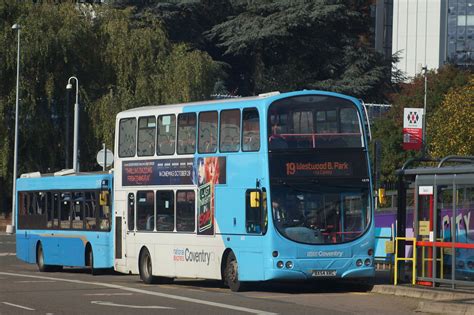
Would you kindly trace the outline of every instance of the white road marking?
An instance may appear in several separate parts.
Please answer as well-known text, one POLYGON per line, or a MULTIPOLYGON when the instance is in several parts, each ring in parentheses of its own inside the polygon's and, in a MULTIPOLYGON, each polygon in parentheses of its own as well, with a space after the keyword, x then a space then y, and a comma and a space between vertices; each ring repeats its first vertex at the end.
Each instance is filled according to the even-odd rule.
POLYGON ((21 281, 15 281, 15 283, 53 283, 57 281, 52 280, 23 280, 21 281))
POLYGON ((35 309, 24 306, 11 303, 5 302, 1 302, 4 304, 15 307, 31 311, 34 311, 35 309))
POLYGON ((133 305, 117 304, 112 302, 100 301, 91 301, 91 304, 94 304, 108 306, 113 306, 130 308, 139 309, 174 309, 176 308, 161 306, 147 306, 133 305))
POLYGON ((207 301, 176 295, 144 290, 142 289, 123 286, 109 283, 91 282, 79 280, 56 278, 43 276, 27 275, 15 273, 0 272, 0 275, 14 276, 31 278, 60 281, 79 284, 83 284, 101 286, 121 290, 138 293, 166 298, 193 303, 206 305, 221 308, 228 309, 250 313, 255 314, 270 315, 274 315, 278 313, 267 312, 260 310, 226 304, 222 303, 207 301))
POLYGON ((17 254, 15 253, 0 253, 0 257, 9 256, 14 256, 17 254))
POLYGON ((92 294, 83 294, 86 296, 130 296, 134 294, 132 293, 96 293, 92 294))

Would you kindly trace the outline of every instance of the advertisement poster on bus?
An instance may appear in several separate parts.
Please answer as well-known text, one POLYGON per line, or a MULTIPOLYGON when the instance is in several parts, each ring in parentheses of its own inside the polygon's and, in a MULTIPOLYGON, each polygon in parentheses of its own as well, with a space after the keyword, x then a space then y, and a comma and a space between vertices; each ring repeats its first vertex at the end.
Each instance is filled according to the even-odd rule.
POLYGON ((419 108, 404 108, 403 134, 403 150, 421 150, 423 141, 422 136, 422 131, 423 109, 419 108))
POLYGON ((198 235, 214 235, 215 231, 214 224, 215 202, 215 186, 217 185, 226 183, 226 157, 211 157, 203 158, 201 157, 196 160, 194 175, 195 184, 197 184, 199 193, 198 206, 198 235))
POLYGON ((193 184, 192 178, 193 166, 193 159, 185 158, 187 159, 167 159, 151 160, 129 161, 124 161, 122 168, 122 185, 125 186, 150 185, 189 185, 193 184))

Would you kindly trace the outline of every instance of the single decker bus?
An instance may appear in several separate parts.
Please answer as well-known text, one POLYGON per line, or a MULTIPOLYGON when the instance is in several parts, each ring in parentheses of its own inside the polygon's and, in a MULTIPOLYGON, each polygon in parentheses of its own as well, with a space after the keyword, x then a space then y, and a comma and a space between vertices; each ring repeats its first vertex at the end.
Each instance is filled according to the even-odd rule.
POLYGON ((111 203, 112 199, 112 174, 103 173, 85 174, 76 174, 69 170, 52 174, 41 174, 37 172, 22 175, 17 181, 16 234, 16 248, 17 256, 20 260, 30 263, 36 263, 40 271, 56 271, 61 270, 63 266, 74 267, 89 267, 93 274, 101 268, 113 268, 114 262, 113 211, 111 203))
POLYGON ((125 273, 138 274, 145 283, 168 282, 180 277, 222 280, 233 291, 242 291, 253 282, 273 280, 338 279, 373 279, 375 272, 373 261, 374 235, 373 207, 368 149, 368 124, 363 104, 355 98, 331 92, 306 90, 287 93, 272 92, 253 97, 135 108, 121 112, 116 117, 114 172, 115 242, 115 270, 125 273))

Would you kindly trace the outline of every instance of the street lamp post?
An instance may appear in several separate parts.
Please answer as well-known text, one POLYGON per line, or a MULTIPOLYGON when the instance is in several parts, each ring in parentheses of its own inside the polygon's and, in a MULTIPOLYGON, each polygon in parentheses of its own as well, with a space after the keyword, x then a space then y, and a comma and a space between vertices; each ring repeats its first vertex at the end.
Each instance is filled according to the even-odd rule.
POLYGON ((78 150, 79 132, 79 93, 78 81, 77 77, 73 76, 68 79, 68 83, 66 87, 67 90, 71 90, 73 86, 72 87, 71 80, 75 79, 76 85, 76 95, 74 109, 74 129, 73 152, 73 168, 75 172, 79 172, 78 150))
POLYGON ((15 228, 15 218, 16 196, 16 188, 17 168, 18 146, 18 133, 19 99, 19 80, 20 58, 20 32, 21 28, 19 24, 13 24, 12 29, 17 31, 17 69, 16 92, 15 120, 15 127, 14 150, 14 155, 13 178, 12 206, 11 221, 11 226, 7 226, 7 232, 13 235, 15 228))
POLYGON ((424 103, 422 125, 422 151, 423 157, 425 156, 427 147, 426 138, 426 127, 427 107, 427 65, 425 65, 422 69, 424 72, 424 103))

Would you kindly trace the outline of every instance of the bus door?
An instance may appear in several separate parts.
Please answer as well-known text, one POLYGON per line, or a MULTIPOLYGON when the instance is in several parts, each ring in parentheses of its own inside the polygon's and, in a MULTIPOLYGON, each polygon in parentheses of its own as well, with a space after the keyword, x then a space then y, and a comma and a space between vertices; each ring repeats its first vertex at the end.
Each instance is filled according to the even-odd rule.
POLYGON ((116 270, 122 272, 130 272, 127 268, 127 261, 130 255, 129 251, 130 251, 129 245, 132 237, 135 233, 135 192, 129 192, 125 194, 126 196, 126 201, 116 201, 115 207, 116 211, 115 238, 115 254, 116 270))

